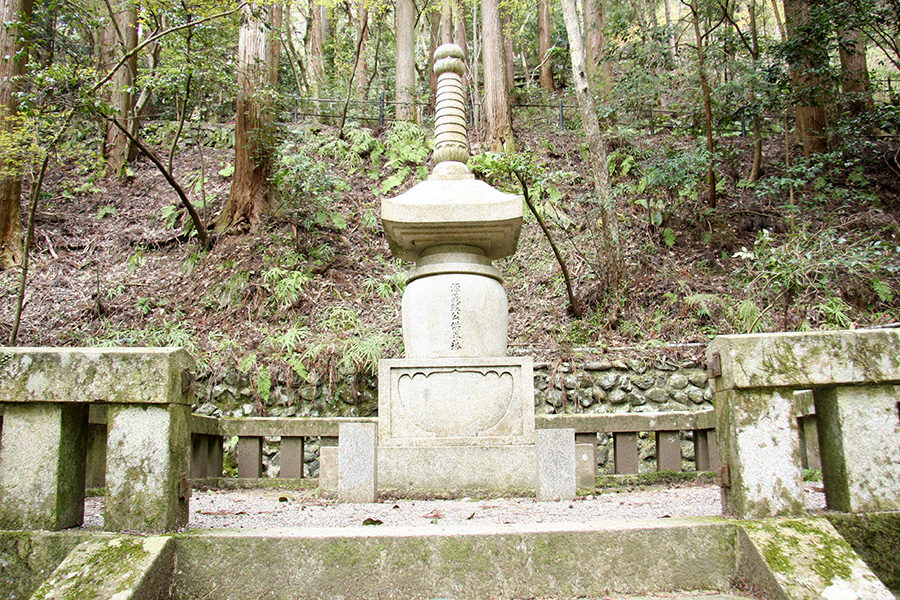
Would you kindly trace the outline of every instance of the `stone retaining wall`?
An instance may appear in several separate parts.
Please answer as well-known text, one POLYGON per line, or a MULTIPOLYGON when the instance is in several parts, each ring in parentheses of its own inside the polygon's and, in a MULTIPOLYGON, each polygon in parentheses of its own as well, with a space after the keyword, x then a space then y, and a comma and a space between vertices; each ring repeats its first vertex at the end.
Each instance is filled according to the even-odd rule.
MULTIPOLYGON (((536 414, 643 412, 702 410, 712 408, 712 392, 708 384, 708 376, 697 362, 689 362, 676 366, 659 363, 652 365, 635 361, 602 360, 575 364, 536 362, 534 368, 535 410, 536 414)), ((273 417, 316 416, 368 417, 377 415, 377 379, 368 375, 346 375, 333 381, 313 373, 309 382, 291 386, 274 380, 268 398, 260 398, 249 376, 232 371, 216 382, 200 382, 195 409, 198 414, 220 417, 269 416, 273 417)))

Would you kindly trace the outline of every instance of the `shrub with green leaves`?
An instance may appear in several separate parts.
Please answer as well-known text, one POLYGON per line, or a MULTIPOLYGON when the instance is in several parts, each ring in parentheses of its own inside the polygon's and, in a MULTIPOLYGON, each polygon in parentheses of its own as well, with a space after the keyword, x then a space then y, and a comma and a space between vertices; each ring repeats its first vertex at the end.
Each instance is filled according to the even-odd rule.
POLYGON ((889 310, 895 310, 896 290, 900 289, 900 244, 874 236, 854 238, 831 227, 817 231, 801 228, 779 238, 767 229, 757 235, 753 248, 743 247, 733 255, 741 262, 737 272, 747 286, 755 288, 756 293, 770 302, 770 307, 778 305, 786 312, 793 304, 802 309, 810 326, 847 327, 855 320, 854 316, 858 309, 875 308, 879 304, 889 310), (852 298, 856 306, 849 303, 852 298))
POLYGON ((327 167, 327 162, 318 157, 315 146, 304 143, 300 140, 290 140, 283 143, 277 148, 274 173, 272 180, 278 215, 303 229, 309 230, 316 226, 322 226, 335 219, 330 207, 339 192, 346 189, 346 183, 334 175, 327 167))

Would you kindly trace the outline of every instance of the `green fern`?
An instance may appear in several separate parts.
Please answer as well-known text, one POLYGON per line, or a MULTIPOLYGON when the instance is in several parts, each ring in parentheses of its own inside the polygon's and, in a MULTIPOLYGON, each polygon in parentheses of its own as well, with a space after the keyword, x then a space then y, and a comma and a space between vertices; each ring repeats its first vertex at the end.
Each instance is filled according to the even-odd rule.
POLYGON ((258 371, 257 390, 258 396, 263 403, 268 403, 271 394, 272 384, 271 375, 268 366, 263 365, 258 371))
POLYGON ((762 331, 762 325, 760 321, 761 311, 759 307, 750 299, 745 299, 740 303, 737 316, 741 324, 741 329, 747 333, 754 333, 762 331))
POLYGON ((892 302, 894 298, 894 292, 889 284, 879 279, 875 279, 871 284, 873 290, 881 302, 886 303, 892 302))
POLYGON ((283 308, 288 308, 295 305, 300 300, 305 286, 311 279, 310 275, 302 271, 291 270, 287 270, 280 267, 272 267, 263 273, 263 280, 268 286, 278 305, 283 308))

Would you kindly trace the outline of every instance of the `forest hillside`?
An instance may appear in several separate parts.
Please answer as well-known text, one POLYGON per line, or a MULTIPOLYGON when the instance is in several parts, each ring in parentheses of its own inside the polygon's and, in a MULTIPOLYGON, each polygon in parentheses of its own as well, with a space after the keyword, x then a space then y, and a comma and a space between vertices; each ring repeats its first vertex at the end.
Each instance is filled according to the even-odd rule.
POLYGON ((899 326, 900 312, 900 10, 887 0, 780 0, 742 4, 718 0, 513 0, 233 2, 11 2, 0 16, 0 284, 0 335, 4 344, 72 346, 183 346, 198 359, 202 376, 213 382, 236 371, 263 396, 275 381, 283 383, 373 375, 379 358, 403 356, 399 309, 409 267, 391 256, 379 218, 381 199, 401 193, 426 178, 432 165, 435 82, 430 67, 435 48, 452 40, 463 50, 472 171, 492 185, 530 200, 516 255, 498 262, 510 302, 509 351, 556 362, 616 353, 699 361, 709 340, 720 334, 899 326))

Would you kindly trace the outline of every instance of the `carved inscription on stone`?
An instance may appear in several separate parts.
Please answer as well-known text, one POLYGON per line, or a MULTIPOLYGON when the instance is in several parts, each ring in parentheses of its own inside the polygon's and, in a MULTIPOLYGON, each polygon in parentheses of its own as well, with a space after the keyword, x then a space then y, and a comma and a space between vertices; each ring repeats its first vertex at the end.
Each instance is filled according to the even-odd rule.
POLYGON ((458 350, 462 347, 460 342, 461 334, 460 299, 460 283, 451 283, 451 300, 450 305, 451 317, 450 321, 451 333, 451 350, 458 350))

